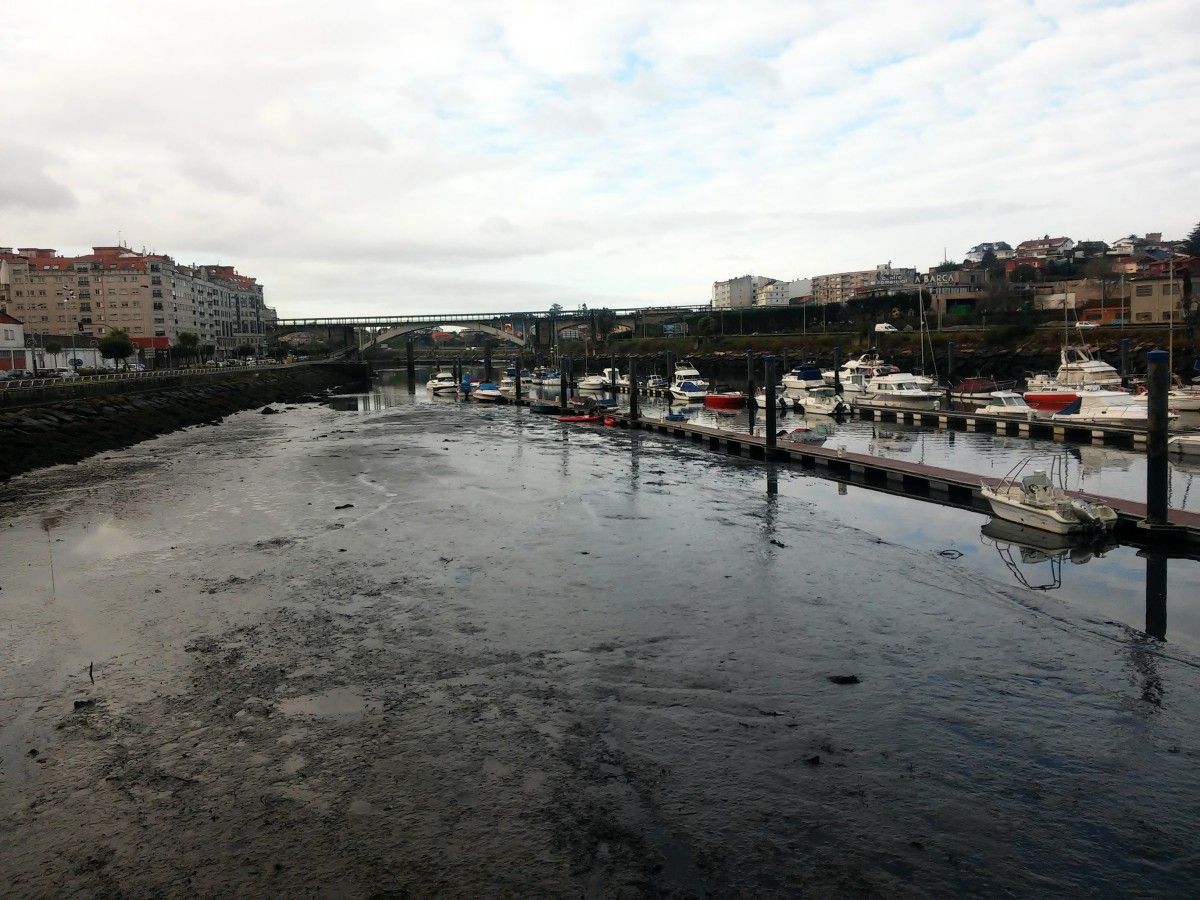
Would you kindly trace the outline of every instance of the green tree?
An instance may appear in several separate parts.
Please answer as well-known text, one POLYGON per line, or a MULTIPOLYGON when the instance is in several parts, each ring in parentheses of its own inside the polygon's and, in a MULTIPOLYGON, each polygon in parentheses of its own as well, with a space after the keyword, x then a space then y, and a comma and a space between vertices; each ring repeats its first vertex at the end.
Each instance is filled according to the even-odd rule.
POLYGON ((1183 243, 1182 248, 1188 255, 1200 255, 1200 222, 1189 233, 1183 243))
POLYGON ((103 358, 118 361, 125 361, 125 367, 128 368, 127 360, 134 350, 134 345, 126 332, 120 329, 113 329, 103 336, 98 342, 98 347, 103 358))
POLYGON ((549 308, 549 313, 554 316, 562 312, 563 308, 561 304, 556 302, 552 304, 549 308))
POLYGON ((60 342, 53 340, 48 340, 44 345, 44 349, 46 353, 51 354, 54 358, 54 367, 58 368, 58 354, 64 349, 60 342))
POLYGON ((596 340, 602 340, 607 338, 615 326, 616 322, 616 316, 611 309, 606 308, 593 311, 593 317, 596 331, 595 336, 596 340))
POLYGON ((961 263, 950 261, 946 261, 936 266, 934 270, 936 272, 948 272, 961 270, 963 267, 961 263))
POLYGON ((1038 270, 1029 264, 1022 264, 1015 267, 1013 271, 1010 273, 1009 280, 1014 283, 1030 283, 1036 281, 1038 277, 1038 270))
POLYGON ((199 346, 199 337, 194 333, 185 331, 178 334, 176 341, 176 349, 185 359, 189 359, 193 358, 199 346))

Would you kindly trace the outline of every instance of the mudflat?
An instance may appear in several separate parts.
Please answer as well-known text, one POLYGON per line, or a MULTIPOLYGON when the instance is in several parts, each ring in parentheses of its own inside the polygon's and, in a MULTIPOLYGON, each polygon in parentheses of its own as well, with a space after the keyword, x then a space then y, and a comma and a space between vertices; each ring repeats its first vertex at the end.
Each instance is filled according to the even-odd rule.
MULTIPOLYGON (((525 411, 428 402, 378 411, 353 400, 336 408, 309 403, 269 417, 251 411, 82 462, 32 473, 0 486, 0 879, 8 896, 539 894, 607 896, 737 894, 1187 893, 1200 878, 1194 831, 1200 793, 1200 667, 1189 653, 981 576, 961 563, 839 522, 837 487, 790 470, 735 460, 636 432, 568 427, 525 411)), ((929 517, 930 506, 895 498, 892 516, 929 517)))

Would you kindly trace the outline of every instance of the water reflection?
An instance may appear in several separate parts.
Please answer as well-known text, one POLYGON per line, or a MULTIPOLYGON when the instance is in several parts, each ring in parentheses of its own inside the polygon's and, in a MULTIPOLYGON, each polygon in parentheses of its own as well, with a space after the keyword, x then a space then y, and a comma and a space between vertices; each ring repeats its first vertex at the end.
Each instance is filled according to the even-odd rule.
POLYGON ((981 542, 995 548, 999 557, 1015 580, 1027 589, 1041 591, 1059 590, 1062 586, 1062 567, 1065 559, 1076 565, 1083 565, 1095 558, 1101 558, 1109 551, 1117 547, 1119 543, 1108 534, 1090 540, 1047 532, 993 517, 981 529, 981 542))

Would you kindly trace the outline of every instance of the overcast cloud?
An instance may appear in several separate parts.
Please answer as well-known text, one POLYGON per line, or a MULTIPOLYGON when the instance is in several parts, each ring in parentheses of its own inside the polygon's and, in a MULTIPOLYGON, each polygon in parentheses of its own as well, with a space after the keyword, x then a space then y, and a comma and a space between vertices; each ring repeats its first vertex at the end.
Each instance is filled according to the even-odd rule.
POLYGON ((260 278, 281 315, 542 308, 550 303, 706 303, 712 281, 748 272, 788 278, 891 262, 925 267, 983 240, 1020 240, 1045 233, 1104 240, 1150 229, 1181 237, 1200 217, 1200 26, 1194 0, 914 2, 459 2, 55 2, 8 13, 0 34, 0 244, 53 247, 69 253, 117 240, 169 253, 182 262, 222 261, 260 278))

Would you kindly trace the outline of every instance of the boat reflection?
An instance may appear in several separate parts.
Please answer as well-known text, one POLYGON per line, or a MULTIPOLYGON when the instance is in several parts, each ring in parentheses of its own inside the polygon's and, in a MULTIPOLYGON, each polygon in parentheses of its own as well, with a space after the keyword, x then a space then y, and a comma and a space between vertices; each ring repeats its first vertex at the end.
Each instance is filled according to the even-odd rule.
POLYGON ((1082 565, 1095 558, 1100 558, 1119 545, 1110 533, 1093 536, 1081 536, 1057 534, 992 517, 981 529, 982 542, 995 547, 1002 561, 1019 584, 1031 590, 1045 591, 1056 590, 1062 586, 1062 566, 1065 559, 1076 565, 1082 565))

